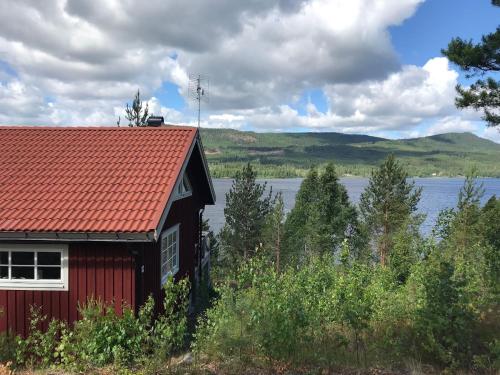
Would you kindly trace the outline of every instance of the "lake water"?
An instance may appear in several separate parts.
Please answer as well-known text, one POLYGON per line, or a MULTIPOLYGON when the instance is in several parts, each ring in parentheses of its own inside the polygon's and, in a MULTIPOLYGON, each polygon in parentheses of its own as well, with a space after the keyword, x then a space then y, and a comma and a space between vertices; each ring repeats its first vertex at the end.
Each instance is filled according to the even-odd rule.
MULTIPOLYGON (((422 233, 429 234, 436 220, 438 213, 445 208, 455 207, 457 203, 459 189, 463 186, 464 178, 414 178, 416 185, 423 188, 422 195, 418 208, 419 212, 425 214, 426 218, 422 226, 422 233)), ((232 184, 232 179, 214 179, 213 182, 217 198, 217 203, 213 206, 206 206, 204 217, 209 219, 210 226, 216 233, 221 229, 224 224, 224 219, 225 195, 229 190, 232 184)), ((295 196, 299 189, 302 179, 300 178, 292 179, 280 179, 258 180, 260 183, 267 181, 268 186, 272 186, 274 192, 280 191, 283 195, 285 210, 287 214, 293 207, 295 203, 295 196)), ((341 178, 341 182, 346 186, 351 202, 358 203, 361 194, 368 183, 368 178, 347 177, 349 178, 341 178)), ((477 180, 483 183, 485 193, 482 199, 483 204, 493 195, 500 196, 500 178, 486 178, 477 180)))

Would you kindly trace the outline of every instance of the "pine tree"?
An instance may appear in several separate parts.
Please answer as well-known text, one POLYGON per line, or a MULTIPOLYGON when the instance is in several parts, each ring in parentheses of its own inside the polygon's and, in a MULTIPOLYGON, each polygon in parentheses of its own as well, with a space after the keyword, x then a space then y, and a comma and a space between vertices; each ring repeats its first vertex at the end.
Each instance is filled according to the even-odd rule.
POLYGON ((416 189, 414 183, 407 182, 408 175, 402 165, 397 162, 394 156, 390 155, 378 169, 373 171, 368 185, 362 194, 359 205, 362 216, 370 234, 374 237, 380 262, 383 266, 387 264, 389 253, 393 244, 393 236, 411 217, 416 210, 421 194, 421 188, 416 189))
POLYGON ((466 253, 471 251, 472 247, 480 242, 481 238, 480 218, 481 216, 480 201, 485 192, 482 184, 477 184, 475 176, 475 170, 473 170, 467 175, 462 187, 459 192, 457 210, 451 224, 451 229, 450 236, 446 239, 450 244, 449 248, 451 258, 455 260, 466 257, 466 253))
POLYGON ((355 235, 358 227, 357 220, 357 213, 355 208, 350 202, 346 188, 340 182, 333 163, 329 163, 320 178, 320 190, 321 190, 318 210, 321 214, 321 220, 319 230, 323 237, 321 245, 325 252, 335 253, 345 238, 350 238, 355 235))
POLYGON ((285 217, 283 196, 282 196, 281 192, 276 194, 274 201, 274 204, 267 218, 264 232, 265 246, 269 253, 270 258, 274 261, 276 267, 276 271, 279 272, 281 268, 282 247, 285 217))
POLYGON ((481 226, 483 230, 484 236, 487 243, 494 247, 500 252, 500 199, 496 198, 496 196, 492 196, 485 205, 482 210, 481 217, 481 226))
POLYGON ((127 102, 126 107, 126 117, 129 121, 129 127, 137 126, 138 127, 147 125, 148 111, 149 111, 147 102, 143 110, 143 103, 140 98, 140 94, 139 89, 135 96, 131 108, 127 102))
POLYGON ((320 195, 319 180, 318 170, 314 167, 309 170, 306 177, 302 182, 296 197, 295 206, 287 216, 285 224, 285 245, 286 257, 288 261, 293 259, 298 260, 308 251, 308 244, 310 249, 311 245, 309 228, 314 226, 313 213, 317 206, 320 195))
POLYGON ((224 210, 225 220, 225 224, 221 232, 221 239, 220 248, 221 254, 225 259, 233 262, 247 259, 252 256, 262 240, 262 234, 266 218, 272 207, 272 190, 265 196, 266 184, 258 184, 256 181, 256 174, 249 162, 242 170, 238 172, 230 190, 226 195, 226 206, 224 210))
MULTIPOLYGON (((474 44, 471 40, 467 41, 460 38, 454 38, 442 52, 448 59, 458 65, 461 69, 467 73, 465 77, 482 76, 489 72, 493 73, 493 77, 489 77, 485 80, 479 79, 467 89, 457 84, 457 91, 459 95, 456 99, 456 104, 458 108, 473 108, 476 110, 483 110, 484 114, 483 119, 487 122, 489 126, 496 126, 500 125, 500 82, 494 78, 496 73, 500 71, 500 27, 497 27, 495 32, 483 36, 480 43, 474 44)), ((493 6, 500 6, 500 0, 492 0, 493 6)))
POLYGON ((330 163, 320 177, 314 167, 309 173, 307 177, 303 182, 298 192, 295 206, 288 216, 285 225, 285 231, 287 239, 287 250, 298 258, 310 253, 322 254, 326 253, 334 255, 340 247, 346 237, 350 239, 358 233, 357 213, 355 207, 350 203, 346 189, 340 182, 335 170, 334 165, 330 163))

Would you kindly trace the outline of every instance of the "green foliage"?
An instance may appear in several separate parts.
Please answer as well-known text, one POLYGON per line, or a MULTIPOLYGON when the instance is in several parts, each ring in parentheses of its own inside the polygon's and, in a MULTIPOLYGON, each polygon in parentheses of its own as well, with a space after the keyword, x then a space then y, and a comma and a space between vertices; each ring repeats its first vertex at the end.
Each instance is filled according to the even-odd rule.
POLYGON ((127 102, 126 107, 126 117, 129 122, 130 127, 136 126, 140 127, 141 126, 147 126, 147 121, 149 109, 147 102, 143 109, 143 103, 140 98, 140 94, 139 89, 135 96, 131 108, 127 102))
POLYGON ((19 366, 27 366, 31 368, 38 366, 46 368, 51 366, 55 362, 54 353, 56 349, 58 339, 61 333, 65 328, 65 324, 54 319, 49 322, 48 327, 44 332, 42 329, 42 325, 48 318, 41 313, 41 307, 37 307, 31 306, 30 311, 30 322, 28 335, 25 340, 20 337, 16 337, 15 354, 15 363, 19 366))
MULTIPOLYGON (((16 338, 9 330, 4 332, 0 332, 0 363, 6 363, 15 361, 16 345, 16 338)), ((4 313, 4 309, 0 305, 0 319, 4 313)))
POLYGON ((296 198, 296 204, 288 216, 285 224, 286 246, 289 256, 299 261, 308 255, 325 253, 335 255, 346 238, 359 249, 362 245, 359 226, 357 220, 357 213, 355 208, 350 202, 345 188, 340 182, 333 164, 328 164, 323 173, 319 174, 313 167, 302 183, 296 198))
POLYGON ((319 177, 317 169, 313 167, 308 173, 307 177, 302 182, 299 190, 297 193, 294 207, 286 218, 285 227, 285 246, 287 250, 287 254, 289 258, 303 256, 307 249, 308 243, 310 247, 311 238, 308 232, 315 227, 312 223, 318 217, 314 215, 315 209, 318 205, 319 195, 319 177))
POLYGON ((486 249, 484 254, 491 286, 496 292, 496 295, 500 295, 500 200, 493 195, 482 209, 479 221, 479 226, 481 229, 486 249))
POLYGON ((169 277, 164 287, 165 296, 163 302, 163 312, 156 320, 153 328, 152 343, 156 352, 160 353, 165 358, 169 357, 174 351, 180 349, 185 342, 187 331, 187 316, 189 304, 189 282, 186 278, 175 283, 172 277, 169 277))
POLYGON ((481 222, 481 227, 483 228, 485 239, 487 243, 496 248, 500 248, 500 219, 499 221, 500 213, 500 199, 497 199, 496 196, 492 196, 485 205, 482 209, 481 222))
POLYGON ((284 203, 282 194, 279 191, 276 195, 272 209, 267 216, 263 231, 264 246, 269 258, 274 260, 276 267, 276 271, 279 272, 281 264, 282 253, 284 232, 284 224, 285 220, 284 203))
POLYGON ((57 349, 56 354, 64 366, 86 368, 111 364, 130 365, 141 359, 147 351, 149 338, 151 334, 151 322, 153 310, 153 302, 151 298, 142 308, 137 319, 131 309, 124 307, 122 316, 117 315, 113 306, 108 306, 99 301, 90 300, 80 308, 81 319, 76 322, 73 329, 64 331, 57 349))
POLYGON ((272 207, 272 190, 265 196, 266 184, 259 184, 255 182, 256 174, 251 165, 247 164, 242 170, 238 172, 230 190, 226 195, 226 206, 224 209, 225 223, 220 235, 221 240, 220 249, 222 258, 232 263, 243 259, 247 259, 252 256, 262 239, 262 233, 265 223, 266 218, 272 207))
MULTIPOLYGON (((132 310, 124 305, 122 315, 117 314, 114 306, 105 304, 97 300, 90 300, 78 310, 82 319, 75 322, 74 327, 69 327, 63 322, 55 320, 50 321, 46 330, 42 330, 42 324, 46 321, 46 317, 41 315, 39 308, 31 308, 30 328, 26 338, 16 337, 12 347, 15 352, 5 349, 0 350, 0 354, 10 360, 14 354, 15 363, 19 367, 46 368, 59 366, 66 369, 82 371, 109 365, 124 369, 134 366, 162 362, 184 345, 187 331, 187 318, 189 282, 185 279, 175 283, 170 277, 164 287, 165 296, 162 313, 153 320, 154 300, 150 296, 136 316, 132 310)), ((11 336, 0 336, 0 343, 12 343, 11 336)))
POLYGON ((0 332, 0 363, 12 362, 15 360, 16 350, 16 337, 12 334, 8 332, 0 332))
POLYGON ((415 188, 415 183, 407 181, 408 175, 403 166, 397 161, 393 155, 390 155, 378 169, 373 171, 367 187, 361 196, 359 205, 361 214, 368 229, 377 247, 379 259, 382 265, 386 265, 391 250, 393 246, 394 236, 412 217, 417 208, 421 193, 421 189, 415 188))
POLYGON ((422 294, 419 308, 416 310, 415 327, 418 346, 429 361, 459 368, 467 367, 472 361, 472 336, 476 322, 466 296, 462 291, 465 286, 465 280, 456 278, 454 267, 451 263, 438 258, 429 261, 422 271, 422 294))
POLYGON ((393 242, 391 250, 389 254, 388 263, 390 269, 393 274, 395 281, 401 284, 404 284, 410 275, 413 266, 421 259, 424 254, 422 253, 425 246, 419 232, 421 221, 418 219, 412 219, 410 218, 408 222, 403 224, 393 237, 393 242))
POLYGON ((218 178, 233 177, 250 161, 259 178, 282 178, 305 177, 312 165, 317 165, 319 173, 323 171, 329 162, 335 161, 336 169, 339 176, 370 176, 371 170, 379 164, 391 153, 407 165, 409 176, 464 176, 471 165, 478 165, 478 175, 496 177, 500 176, 500 164, 496 162, 500 157, 500 146, 491 141, 480 138, 470 133, 451 133, 411 139, 391 140, 359 135, 349 135, 337 133, 260 133, 222 129, 203 129, 202 136, 212 177, 218 178))
MULTIPOLYGON (((467 41, 460 38, 454 38, 442 52, 448 59, 456 64, 465 72, 468 78, 477 75, 483 75, 489 72, 493 73, 493 77, 489 77, 485 80, 478 80, 468 88, 464 88, 460 85, 457 85, 457 91, 459 95, 456 99, 456 104, 458 108, 473 108, 484 112, 483 119, 488 122, 488 126, 498 126, 500 123, 500 116, 499 112, 500 104, 500 82, 493 78, 495 73, 500 71, 500 27, 497 27, 495 32, 482 36, 480 43, 474 44, 471 40, 467 41)), ((499 0, 493 0, 491 5, 500 6, 499 0)))
MULTIPOLYGON (((497 199, 491 199, 483 209, 478 205, 482 189, 472 177, 467 178, 460 193, 458 207, 442 213, 433 235, 426 240, 419 233, 421 218, 413 215, 419 195, 406 180, 405 171, 393 161, 380 170, 377 183, 385 189, 372 189, 372 194, 386 198, 392 225, 390 249, 386 267, 361 261, 351 254, 359 250, 348 237, 341 241, 337 258, 329 251, 319 251, 303 258, 299 263, 290 262, 277 272, 273 258, 263 249, 263 253, 241 264, 234 273, 220 284, 218 291, 220 297, 199 322, 193 347, 199 357, 233 366, 284 369, 314 372, 345 366, 377 366, 400 367, 408 363, 421 362, 438 370, 497 372, 499 364, 498 324, 499 298, 497 229, 500 225, 497 199)), ((297 205, 287 218, 285 241, 315 237, 312 228, 320 226, 319 206, 329 206, 321 194, 321 175, 313 168, 297 196, 297 205)))

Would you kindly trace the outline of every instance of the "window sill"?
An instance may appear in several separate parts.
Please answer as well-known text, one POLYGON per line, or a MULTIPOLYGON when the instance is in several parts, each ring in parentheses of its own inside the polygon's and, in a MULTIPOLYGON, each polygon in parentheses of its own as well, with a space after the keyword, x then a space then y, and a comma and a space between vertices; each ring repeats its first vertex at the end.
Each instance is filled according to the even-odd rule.
POLYGON ((0 281, 0 290, 22 290, 45 291, 67 291, 68 287, 65 283, 61 281, 49 282, 37 282, 24 280, 14 281, 10 280, 8 281, 0 281))

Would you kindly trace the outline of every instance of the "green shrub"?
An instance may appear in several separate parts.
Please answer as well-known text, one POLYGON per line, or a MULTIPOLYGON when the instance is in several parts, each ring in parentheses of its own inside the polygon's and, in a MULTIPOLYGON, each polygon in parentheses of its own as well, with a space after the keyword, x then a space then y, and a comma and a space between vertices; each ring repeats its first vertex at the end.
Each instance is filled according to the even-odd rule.
POLYGON ((170 356, 177 350, 181 348, 185 343, 187 331, 187 317, 189 305, 189 282, 187 278, 174 283, 173 277, 169 277, 163 288, 165 295, 163 302, 163 310, 162 314, 158 316, 154 324, 151 337, 153 346, 156 353, 166 358, 170 356))
POLYGON ((193 347, 196 353, 207 355, 213 359, 246 362, 282 363, 293 367, 304 365, 329 367, 338 364, 344 364, 358 357, 372 312, 371 299, 367 294, 371 271, 369 267, 356 265, 352 268, 339 270, 330 257, 311 258, 302 269, 288 268, 279 273, 262 259, 252 259, 238 269, 238 279, 219 288, 220 298, 199 322, 193 347))
POLYGON ((106 305, 100 301, 90 300, 80 308, 81 319, 76 321, 72 330, 64 330, 59 344, 56 353, 62 364, 68 367, 86 367, 101 366, 113 363, 121 365, 129 365, 137 362, 142 359, 144 354, 147 350, 148 340, 151 333, 151 324, 153 308, 153 302, 151 297, 140 311, 137 318, 129 307, 124 307, 122 316, 117 315, 113 306, 106 305))
POLYGON ((81 319, 75 322, 72 328, 65 323, 57 320, 50 321, 46 330, 41 330, 48 317, 41 315, 41 308, 32 307, 30 311, 30 327, 26 338, 16 337, 5 333, 0 335, 0 361, 14 360, 17 367, 44 368, 60 366, 67 369, 79 371, 109 365, 115 365, 122 370, 138 365, 147 365, 163 361, 184 345, 187 331, 187 318, 189 283, 185 279, 175 284, 171 277, 164 287, 165 295, 162 313, 153 321, 154 300, 151 296, 136 316, 133 310, 125 306, 121 315, 116 314, 114 306, 105 304, 98 300, 90 300, 84 305, 79 307, 81 319))
POLYGON ((12 333, 8 332, 0 332, 0 363, 6 363, 15 361, 16 351, 16 337, 12 333))
POLYGON ((47 330, 43 331, 41 326, 47 320, 47 316, 42 315, 40 307, 30 306, 30 323, 27 337, 24 339, 18 336, 16 339, 15 354, 15 362, 17 366, 40 367, 46 368, 52 366, 57 362, 54 356, 61 333, 65 328, 65 323, 54 319, 49 322, 47 330))
POLYGON ((448 262, 437 257, 437 259, 430 259, 422 270, 422 276, 421 280, 422 292, 419 308, 415 312, 415 328, 419 349, 428 361, 447 366, 461 368, 470 366, 472 358, 472 345, 473 331, 476 323, 474 315, 471 310, 467 295, 463 290, 465 286, 464 280, 454 278, 454 266, 448 262))

